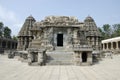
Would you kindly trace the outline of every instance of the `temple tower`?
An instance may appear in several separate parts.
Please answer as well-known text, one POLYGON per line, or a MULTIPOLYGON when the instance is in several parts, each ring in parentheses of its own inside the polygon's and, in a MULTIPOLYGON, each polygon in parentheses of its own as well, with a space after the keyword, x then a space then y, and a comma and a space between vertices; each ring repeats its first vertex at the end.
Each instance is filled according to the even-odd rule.
POLYGON ((33 27, 33 23, 36 21, 32 16, 28 16, 30 17, 27 17, 18 35, 18 43, 17 50, 26 50, 27 47, 28 49, 29 44, 32 40, 33 37, 31 31, 30 33, 30 29, 33 27))
POLYGON ((101 35, 99 31, 93 18, 89 16, 85 18, 87 19, 84 20, 86 35, 86 37, 89 45, 92 45, 94 51, 95 50, 100 50, 100 48, 101 42, 100 44, 101 35))

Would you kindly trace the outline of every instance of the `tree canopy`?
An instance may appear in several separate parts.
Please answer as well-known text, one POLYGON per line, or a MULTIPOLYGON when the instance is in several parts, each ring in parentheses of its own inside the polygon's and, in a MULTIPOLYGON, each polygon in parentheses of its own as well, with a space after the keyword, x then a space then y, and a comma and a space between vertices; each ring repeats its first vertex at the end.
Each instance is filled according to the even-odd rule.
POLYGON ((3 31, 4 33, 4 37, 7 38, 11 38, 11 29, 6 26, 6 28, 5 26, 3 31))
POLYGON ((14 34, 12 38, 13 40, 17 40, 17 38, 14 34))
POLYGON ((2 37, 3 31, 3 27, 4 25, 1 21, 0 24, 0 37, 2 37))
POLYGON ((120 24, 108 25, 110 24, 104 24, 103 27, 99 28, 101 27, 98 28, 101 33, 102 37, 102 40, 105 39, 116 37, 120 36, 120 24))
POLYGON ((10 28, 6 26, 4 26, 4 25, 1 21, 0 24, 0 37, 9 38, 11 38, 11 32, 12 32, 10 28))

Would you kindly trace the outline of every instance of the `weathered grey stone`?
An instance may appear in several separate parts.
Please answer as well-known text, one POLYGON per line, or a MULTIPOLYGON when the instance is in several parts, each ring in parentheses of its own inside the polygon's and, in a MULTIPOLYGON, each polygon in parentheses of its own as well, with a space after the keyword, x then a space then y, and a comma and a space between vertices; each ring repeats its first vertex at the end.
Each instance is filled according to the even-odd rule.
MULTIPOLYGON (((46 59, 49 63, 50 62, 45 55, 47 55, 45 52, 47 49, 47 53, 57 51, 54 53, 57 53, 61 52, 61 54, 66 52, 68 53, 69 51, 74 53, 71 59, 69 58, 68 57, 69 61, 73 60, 73 64, 80 65, 91 65, 92 63, 92 51, 95 50, 100 50, 100 41, 101 35, 92 17, 88 16, 84 21, 85 22, 79 22, 79 20, 78 19, 74 17, 64 16, 49 16, 47 17, 43 20, 39 22, 35 22, 35 19, 31 16, 29 16, 26 20, 24 24, 19 33, 18 38, 19 42, 18 43, 18 50, 24 50, 28 49, 28 63, 30 64, 34 62, 37 62, 37 64, 41 65, 48 62, 45 62, 46 59)), ((59 62, 64 63, 62 60, 58 62, 59 65, 59 62)), ((49 54, 49 56, 53 57, 52 56, 52 54, 49 54)), ((62 55, 60 55, 56 57, 60 57, 62 55)), ((57 58, 52 58, 55 59, 57 58)), ((58 54, 54 54, 56 55, 58 54)), ((57 61, 56 59, 55 61, 57 61)))
POLYGON ((43 49, 31 48, 29 48, 28 51, 28 64, 31 65, 33 63, 37 63, 39 65, 44 65, 45 63, 45 58, 46 60, 45 56, 46 58, 45 51, 47 50, 43 49))

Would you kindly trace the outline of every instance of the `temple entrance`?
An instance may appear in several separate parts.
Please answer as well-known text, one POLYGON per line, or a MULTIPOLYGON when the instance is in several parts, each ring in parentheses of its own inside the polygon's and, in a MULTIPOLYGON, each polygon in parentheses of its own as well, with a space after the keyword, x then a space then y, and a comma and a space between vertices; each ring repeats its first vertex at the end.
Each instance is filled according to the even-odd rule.
POLYGON ((33 53, 33 62, 38 62, 38 53, 33 53))
POLYGON ((84 52, 82 54, 82 62, 87 62, 87 54, 88 53, 84 52))
POLYGON ((63 46, 63 34, 57 34, 57 46, 63 46))

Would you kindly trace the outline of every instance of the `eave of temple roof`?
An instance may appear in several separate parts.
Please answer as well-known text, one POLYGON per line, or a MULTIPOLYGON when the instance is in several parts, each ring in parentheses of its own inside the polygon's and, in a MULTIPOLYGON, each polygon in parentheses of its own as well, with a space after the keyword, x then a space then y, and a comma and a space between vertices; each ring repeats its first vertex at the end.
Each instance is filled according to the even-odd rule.
POLYGON ((120 37, 114 37, 116 38, 105 39, 107 40, 102 40, 102 43, 108 43, 111 42, 109 43, 113 42, 120 41, 120 37))

